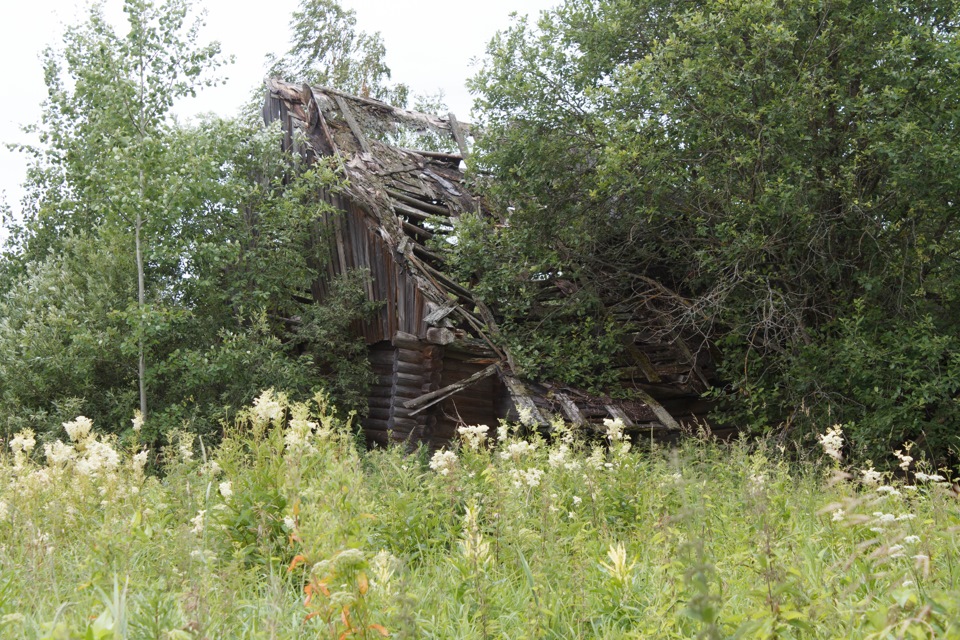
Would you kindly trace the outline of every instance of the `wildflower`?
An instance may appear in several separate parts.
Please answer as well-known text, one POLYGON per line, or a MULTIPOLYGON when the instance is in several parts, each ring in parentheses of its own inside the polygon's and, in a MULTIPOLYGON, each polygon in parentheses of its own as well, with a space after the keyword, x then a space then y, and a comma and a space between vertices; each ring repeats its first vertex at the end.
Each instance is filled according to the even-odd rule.
POLYGON ((532 453, 536 450, 537 446, 536 444, 522 440, 517 442, 512 443, 507 446, 506 451, 500 453, 501 459, 512 459, 516 461, 525 456, 532 453))
POLYGON ((573 496, 572 500, 574 505, 578 505, 582 502, 582 498, 581 498, 578 496, 573 496))
POLYGON ((882 485, 884 486, 876 487, 875 491, 882 494, 884 493, 888 494, 892 496, 899 496, 902 494, 898 490, 891 486, 887 485, 882 485))
POLYGON ((764 488, 766 480, 766 475, 763 473, 756 473, 749 476, 749 488, 751 493, 755 493, 760 492, 764 488))
POLYGON ((86 439, 89 435, 92 429, 92 420, 82 415, 76 418, 72 421, 62 423, 71 441, 76 442, 80 442, 86 439))
POLYGON ((628 560, 626 550, 622 542, 615 545, 611 543, 607 555, 610 561, 610 565, 601 561, 600 566, 616 580, 625 583, 630 579, 630 574, 636 563, 627 564, 628 560))
POLYGON ((9 513, 9 509, 8 504, 4 501, 0 500, 0 521, 6 520, 9 513))
POLYGON ((900 461, 899 467, 906 472, 914 460, 914 458, 909 455, 909 452, 912 447, 912 443, 907 443, 905 446, 906 453, 904 453, 900 450, 896 450, 894 454, 900 461))
POLYGON ((282 396, 277 396, 272 388, 262 392, 260 396, 253 401, 254 409, 253 407, 254 415, 263 421, 270 422, 277 420, 283 415, 282 396))
POLYGON ((605 418, 603 421, 607 433, 607 437, 611 443, 621 442, 625 439, 624 428, 624 424, 620 418, 614 419, 605 418))
POLYGON ((34 433, 31 429, 26 429, 19 432, 10 440, 9 445, 14 454, 28 454, 32 451, 36 444, 34 433))
POLYGON ((818 436, 818 440, 823 448, 826 455, 838 462, 841 460, 842 454, 843 439, 842 426, 837 424, 828 429, 827 433, 818 436))
POLYGON ((194 533, 198 535, 202 535, 204 527, 204 522, 206 510, 198 510, 197 515, 189 521, 193 526, 191 530, 194 533))
POLYGON ((133 467, 135 471, 142 471, 146 465, 148 458, 149 451, 146 449, 138 453, 133 456, 132 461, 133 467))
POLYGON ((75 457, 76 453, 75 448, 58 440, 53 443, 48 443, 44 445, 44 452, 49 466, 54 466, 67 463, 75 457))
POLYGON ((586 464, 593 469, 599 470, 603 468, 605 460, 605 455, 603 449, 600 447, 594 447, 590 456, 586 459, 586 464))
POLYGON ((141 431, 144 423, 144 419, 142 414, 140 410, 136 410, 134 417, 131 421, 133 430, 138 433, 141 431))
POLYGON ((288 515, 283 518, 283 525, 286 531, 293 531, 296 527, 296 519, 292 516, 288 515))
POLYGON ((514 487, 520 488, 525 485, 531 488, 539 486, 544 472, 537 468, 529 468, 525 470, 514 469, 511 472, 514 487))
POLYGON ((890 558, 897 558, 904 557, 905 554, 903 552, 904 547, 898 544, 892 546, 888 549, 888 553, 890 558))
POLYGON ((880 512, 874 512, 873 515, 877 518, 876 522, 882 525, 891 523, 896 521, 898 519, 892 514, 880 512))
POLYGON ((441 475, 447 476, 456 468, 458 461, 456 454, 452 451, 439 450, 435 453, 431 459, 429 467, 441 475))
POLYGON ((864 485, 872 486, 878 484, 882 478, 882 474, 871 467, 868 469, 860 471, 862 476, 861 481, 864 485))
POLYGON ((915 476, 918 481, 925 482, 942 482, 946 479, 944 477, 938 474, 927 474, 920 472, 916 472, 915 476))
MULTIPOLYGON (((211 460, 200 467, 200 473, 203 475, 216 476, 223 470, 215 460, 211 460)), ((192 457, 192 448, 189 453, 192 457)))
POLYGON ((232 485, 232 481, 224 481, 219 484, 219 492, 224 499, 227 500, 233 495, 232 485))
POLYGON ((291 420, 284 437, 286 448, 291 451, 305 450, 309 451, 313 448, 310 443, 310 439, 314 431, 318 429, 318 423, 299 417, 291 420))
POLYGON ((569 452, 569 448, 566 444, 562 444, 555 450, 550 452, 548 459, 548 463, 551 468, 557 468, 565 465, 567 461, 567 456, 569 452))
POLYGON ((490 555, 490 550, 489 543, 484 540, 478 524, 478 519, 479 507, 475 506, 466 508, 464 516, 464 528, 462 537, 459 543, 463 557, 472 563, 479 565, 485 564, 490 555))
POLYGON ((571 520, 575 519, 576 516, 574 512, 570 511, 572 512, 568 512, 567 517, 571 520))
POLYGON ((388 551, 381 549, 372 559, 370 563, 371 570, 374 577, 374 584, 379 585, 389 592, 391 580, 397 569, 400 561, 388 551))
POLYGON ((488 425, 465 426, 458 427, 457 431, 468 448, 475 450, 480 450, 486 441, 489 429, 488 425))
POLYGON ((904 542, 908 544, 915 544, 919 542, 920 541, 920 537, 916 535, 909 535, 904 538, 904 542))
POLYGON ((907 521, 916 518, 916 515, 911 513, 905 513, 897 516, 896 519, 898 521, 907 521))
POLYGON ((845 518, 845 511, 841 508, 839 508, 833 512, 832 516, 832 520, 835 522, 843 521, 845 518))

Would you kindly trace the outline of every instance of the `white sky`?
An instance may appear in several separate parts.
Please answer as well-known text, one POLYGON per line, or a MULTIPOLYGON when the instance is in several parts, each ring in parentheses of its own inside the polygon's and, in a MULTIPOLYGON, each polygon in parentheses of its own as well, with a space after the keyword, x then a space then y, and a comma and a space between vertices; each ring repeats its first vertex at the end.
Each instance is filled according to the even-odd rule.
MULTIPOLYGON (((452 0, 340 0, 343 7, 355 9, 360 30, 383 33, 393 81, 407 83, 415 93, 433 93, 442 89, 451 110, 462 120, 468 120, 472 100, 463 83, 476 72, 470 61, 484 55, 486 44, 497 30, 509 26, 509 13, 533 14, 557 4, 558 0, 485 0, 475 4, 452 0)), ((87 15, 85 0, 0 0, 0 131, 0 143, 29 142, 19 126, 38 121, 44 90, 40 53, 48 45, 57 45, 64 25, 76 23, 87 15)), ((220 40, 226 53, 236 56, 235 64, 223 70, 229 81, 223 86, 207 90, 197 98, 179 106, 176 112, 187 115, 210 111, 231 116, 263 80, 265 55, 284 52, 289 46, 289 20, 298 0, 273 0, 267 3, 246 3, 241 0, 194 0, 197 7, 207 10, 205 41, 220 40)), ((19 186, 25 176, 25 158, 4 148, 0 148, 0 189, 15 212, 21 210, 19 186)), ((107 0, 108 15, 122 21, 122 0, 107 0)))

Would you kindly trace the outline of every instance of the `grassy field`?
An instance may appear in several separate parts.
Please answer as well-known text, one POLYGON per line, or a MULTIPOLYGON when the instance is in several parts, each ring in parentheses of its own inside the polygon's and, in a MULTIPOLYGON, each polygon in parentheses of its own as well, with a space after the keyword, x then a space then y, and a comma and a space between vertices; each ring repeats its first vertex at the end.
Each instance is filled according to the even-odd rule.
POLYGON ((174 434, 166 450, 143 452, 135 437, 122 445, 103 436, 84 418, 66 424, 59 442, 41 443, 25 432, 5 442, 0 471, 0 637, 12 638, 694 638, 960 638, 959 504, 948 484, 920 461, 890 459, 920 471, 913 486, 867 470, 846 468, 839 453, 843 433, 823 436, 826 453, 801 461, 763 442, 723 444, 693 439, 672 450, 626 440, 614 422, 604 442, 589 443, 559 423, 548 440, 503 429, 494 440, 481 428, 465 429, 458 447, 434 454, 359 450, 349 426, 331 418, 321 400, 297 406, 268 391, 230 427, 223 443, 213 451, 186 433, 174 434))

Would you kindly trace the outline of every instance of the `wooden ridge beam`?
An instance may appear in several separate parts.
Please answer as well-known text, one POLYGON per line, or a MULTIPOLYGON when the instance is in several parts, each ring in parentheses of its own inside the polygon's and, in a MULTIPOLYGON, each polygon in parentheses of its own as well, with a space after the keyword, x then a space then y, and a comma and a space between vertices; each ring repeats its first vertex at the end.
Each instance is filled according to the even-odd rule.
POLYGON ((441 389, 427 393, 417 398, 404 402, 403 406, 409 409, 416 409, 409 415, 413 416, 455 394, 494 374, 499 370, 499 363, 494 363, 465 379, 449 385, 441 389))

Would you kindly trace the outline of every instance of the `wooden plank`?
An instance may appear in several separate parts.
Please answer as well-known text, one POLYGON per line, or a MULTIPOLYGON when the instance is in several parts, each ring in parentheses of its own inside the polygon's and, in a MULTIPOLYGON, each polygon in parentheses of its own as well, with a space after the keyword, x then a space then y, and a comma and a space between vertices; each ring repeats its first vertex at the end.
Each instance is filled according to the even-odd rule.
POLYGON ((507 387, 511 397, 517 409, 520 414, 529 413, 531 419, 535 425, 541 426, 549 424, 539 409, 534 402, 526 388, 518 379, 510 375, 505 375, 501 377, 507 387))
POLYGON ((557 392, 553 395, 559 402, 564 413, 568 420, 577 425, 583 425, 586 421, 582 413, 573 400, 567 395, 561 392, 557 392))
POLYGON ((467 146, 465 137, 455 116, 452 112, 448 112, 448 120, 454 138, 457 144, 463 159, 466 160, 469 156, 468 148, 467 146))
POLYGON ((615 405, 610 404, 605 406, 606 410, 613 419, 618 419, 623 423, 625 427, 632 427, 635 425, 623 409, 615 405))
POLYGON ((463 157, 456 154, 423 150, 419 150, 407 148, 400 148, 401 151, 418 155, 425 157, 459 164, 463 157))
POLYGON ((370 147, 362 130, 356 120, 347 102, 339 95, 335 95, 334 98, 351 131, 358 142, 361 148, 364 153, 371 153, 370 147))
POLYGON ((477 372, 468 378, 442 388, 423 395, 413 400, 404 402, 403 406, 411 409, 415 409, 419 412, 437 403, 498 372, 499 368, 499 364, 492 364, 486 368, 477 372))
POLYGON ((402 221, 402 228, 409 233, 428 240, 434 237, 433 233, 418 226, 405 221, 402 221))
POLYGON ((387 194, 403 203, 428 214, 432 214, 444 217, 449 217, 450 213, 449 209, 443 206, 427 203, 421 200, 388 187, 385 190, 387 194))
POLYGON ((665 427, 672 429, 679 430, 680 426, 670 413, 652 396, 639 389, 634 389, 635 392, 641 401, 645 403, 650 408, 665 427))
POLYGON ((411 363, 400 361, 396 361, 396 371, 400 373, 422 375, 424 374, 424 367, 423 363, 411 363))
POLYGON ((398 361, 409 363, 418 364, 422 363, 424 359, 424 356, 421 350, 402 349, 398 349, 397 356, 398 361))

